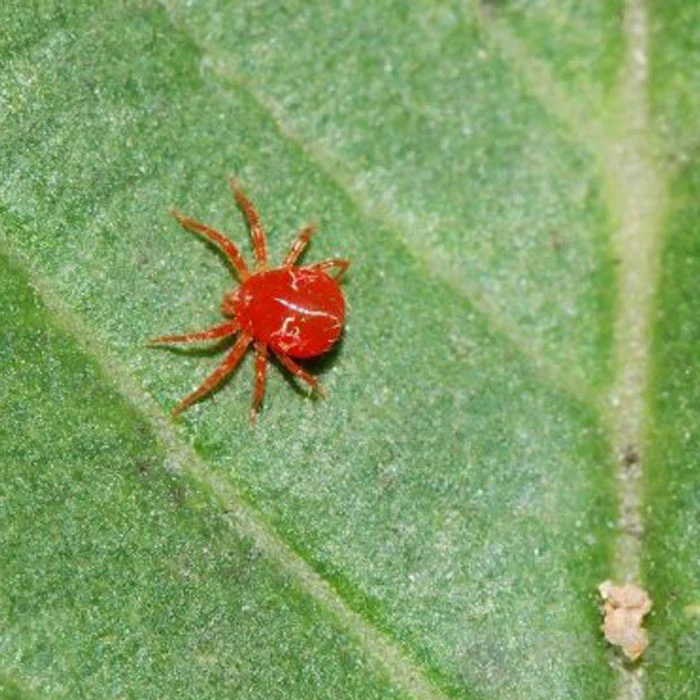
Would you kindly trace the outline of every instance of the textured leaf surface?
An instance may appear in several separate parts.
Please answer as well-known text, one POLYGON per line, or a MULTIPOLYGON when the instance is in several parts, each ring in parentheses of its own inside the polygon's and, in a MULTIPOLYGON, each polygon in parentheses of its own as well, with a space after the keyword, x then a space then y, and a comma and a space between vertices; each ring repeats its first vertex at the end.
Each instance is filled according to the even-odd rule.
POLYGON ((697 66, 691 59, 698 13, 679 2, 647 7, 639 3, 383 3, 74 2, 11 3, 0 9, 0 322, 0 688, 9 697, 316 697, 603 698, 638 685, 654 697, 695 697, 698 683, 689 666, 700 651, 695 418, 694 301, 697 174, 692 114, 697 114, 697 66), (150 336, 211 326, 231 279, 218 256, 167 216, 173 207, 228 232, 249 255, 246 231, 225 183, 233 171, 261 210, 275 261, 308 219, 320 224, 307 261, 340 255, 353 261, 344 288, 351 308, 343 344, 313 367, 329 390, 328 402, 309 400, 273 368, 263 413, 253 430, 246 423, 253 377, 249 358, 221 391, 172 422, 166 414, 221 358, 217 353, 156 351, 143 346, 150 336), (634 669, 614 674, 601 636, 596 587, 606 577, 635 575, 640 559, 642 580, 657 605, 644 684, 634 669), (625 479, 618 452, 641 453, 644 479, 625 479), (633 514, 649 537, 619 521, 619 501, 632 503, 645 496, 633 514))

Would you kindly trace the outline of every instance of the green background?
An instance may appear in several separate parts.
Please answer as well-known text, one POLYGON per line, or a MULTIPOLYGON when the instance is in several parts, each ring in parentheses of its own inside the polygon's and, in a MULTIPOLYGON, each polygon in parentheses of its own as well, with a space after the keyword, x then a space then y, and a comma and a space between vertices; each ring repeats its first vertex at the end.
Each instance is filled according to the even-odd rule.
POLYGON ((700 196, 697 119, 700 108, 700 6, 685 2, 336 2, 116 1, 96 3, 9 0, 0 9, 0 697, 6 698, 594 698, 615 697, 630 679, 599 632, 598 583, 616 573, 619 486, 614 424, 609 398, 619 374, 620 253, 617 235, 626 223, 617 202, 635 185, 609 171, 609 154, 624 144, 643 149, 664 190, 651 236, 658 255, 644 384, 642 582, 655 601, 642 685, 648 698, 694 698, 700 695, 700 566, 699 392, 700 196), (328 401, 309 400, 278 368, 271 368, 264 410, 253 429, 247 425, 253 367, 250 356, 222 390, 172 421, 168 411, 222 359, 216 352, 149 350, 148 337, 211 326, 232 280, 218 256, 167 216, 172 207, 227 232, 250 255, 247 230, 226 186, 234 172, 267 224, 272 261, 281 259, 296 232, 310 219, 320 225, 305 261, 344 256, 353 262, 343 286, 349 306, 345 339, 329 356, 310 365, 330 392, 328 401), (640 48, 624 19, 632 11, 646 18, 648 79, 636 89, 649 111, 642 133, 627 139, 628 57, 640 48))

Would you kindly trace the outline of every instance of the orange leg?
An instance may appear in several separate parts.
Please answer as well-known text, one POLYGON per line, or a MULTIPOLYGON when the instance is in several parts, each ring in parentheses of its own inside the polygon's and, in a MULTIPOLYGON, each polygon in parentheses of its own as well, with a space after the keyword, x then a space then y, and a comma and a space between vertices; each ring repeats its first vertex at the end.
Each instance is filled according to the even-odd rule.
POLYGON ((267 264, 267 255, 266 236, 265 231, 261 223, 259 215, 253 204, 246 196, 240 188, 235 178, 231 178, 230 185, 237 204, 241 208, 245 215, 250 228, 257 265, 258 270, 266 268, 267 264))
POLYGON ((229 353, 221 364, 204 381, 199 388, 185 397, 173 410, 172 415, 176 416, 199 399, 210 392, 226 378, 236 367, 243 357, 252 339, 247 333, 242 333, 229 353))
POLYGON ((312 267, 319 268, 325 271, 335 268, 339 269, 336 279, 340 280, 349 267, 351 261, 342 259, 331 259, 309 266, 312 267))
POLYGON ((254 423, 264 397, 266 373, 268 361, 267 346, 259 341, 255 341, 256 358, 255 365, 255 380, 253 401, 250 411, 250 422, 254 423))
POLYGON ((232 335, 240 330, 238 323, 230 321, 200 332, 194 332, 182 335, 172 335, 160 336, 148 341, 148 345, 152 346, 165 344, 178 343, 184 344, 222 338, 232 335))
POLYGON ((299 378, 308 384, 312 390, 315 390, 320 396, 325 397, 325 394, 319 382, 288 356, 277 352, 274 353, 282 365, 295 376, 299 378))
POLYGON ((245 261, 236 247, 228 238, 214 229, 207 226, 188 217, 182 215, 177 212, 171 212, 180 224, 186 229, 201 235, 218 247, 225 255, 238 274, 240 281, 245 281, 250 275, 247 265, 245 261))
POLYGON ((315 224, 308 224, 300 233, 299 235, 292 245, 282 265, 284 267, 288 267, 294 265, 307 246, 309 241, 315 230, 315 224))

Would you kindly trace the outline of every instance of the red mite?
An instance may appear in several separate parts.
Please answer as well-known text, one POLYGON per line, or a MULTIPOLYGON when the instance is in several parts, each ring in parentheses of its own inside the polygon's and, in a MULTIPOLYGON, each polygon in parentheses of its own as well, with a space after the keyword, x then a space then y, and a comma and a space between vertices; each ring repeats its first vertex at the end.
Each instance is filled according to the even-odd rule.
POLYGON ((236 342, 220 365, 198 388, 183 399, 171 413, 176 416, 218 386, 238 365, 251 343, 256 353, 254 391, 250 416, 253 422, 263 400, 268 359, 270 351, 288 371, 308 384, 310 388, 323 395, 320 383, 292 359, 315 357, 328 351, 340 337, 344 326, 345 302, 338 281, 350 265, 348 260, 332 259, 306 266, 295 266, 314 232, 313 225, 306 226, 297 237, 280 267, 270 268, 267 261, 266 235, 257 211, 233 178, 230 183, 236 201, 244 213, 250 228, 256 262, 255 271, 251 272, 238 249, 226 236, 203 224, 173 211, 173 215, 184 228, 201 235, 221 250, 236 272, 241 284, 237 289, 224 295, 220 311, 228 320, 207 330, 179 335, 161 336, 150 341, 149 345, 180 344, 219 339, 239 334, 236 342), (336 270, 336 277, 328 273, 336 270))

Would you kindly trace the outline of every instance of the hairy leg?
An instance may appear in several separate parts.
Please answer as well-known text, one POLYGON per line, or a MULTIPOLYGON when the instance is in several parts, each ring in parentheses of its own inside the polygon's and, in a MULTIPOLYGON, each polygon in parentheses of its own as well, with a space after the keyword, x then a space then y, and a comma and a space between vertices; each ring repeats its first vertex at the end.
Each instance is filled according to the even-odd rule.
POLYGON ((182 215, 177 212, 171 212, 172 216, 186 229, 201 235, 219 248, 224 254, 236 271, 240 281, 245 281, 250 275, 245 261, 235 245, 225 236, 217 231, 197 221, 182 215))
POLYGON ((253 400, 250 412, 250 422, 254 423, 261 405, 264 397, 266 373, 268 361, 267 346, 259 341, 255 341, 255 348, 256 355, 255 366, 255 379, 253 400))
POLYGON ((283 262, 282 267, 288 267, 294 265, 307 246, 311 237, 315 232, 315 224, 308 224, 300 233, 293 243, 286 257, 283 262))
POLYGON ((288 356, 278 352, 274 352, 277 358, 283 366, 295 376, 307 383, 311 389, 316 391, 320 396, 325 397, 324 391, 322 387, 315 377, 308 373, 288 356))
POLYGON ((234 370, 241 360, 245 353, 251 341, 251 337, 246 333, 242 333, 229 353, 224 360, 204 381, 197 389, 185 397, 173 410, 172 415, 176 416, 199 399, 210 392, 218 385, 234 370))
POLYGON ((234 321, 229 321, 200 332, 193 332, 181 335, 167 335, 158 337, 148 341, 148 345, 152 346, 175 343, 179 343, 184 344, 223 338, 234 334, 240 330, 238 323, 234 321))
POLYGON ((230 185, 237 204, 241 208, 245 215, 250 229, 258 270, 266 268, 267 263, 267 254, 266 235, 258 213, 254 206, 241 189, 235 178, 231 178, 230 185))
POLYGON ((319 268, 326 271, 336 268, 340 271, 338 273, 335 279, 340 280, 350 265, 350 261, 343 259, 330 259, 310 266, 308 267, 319 268))

